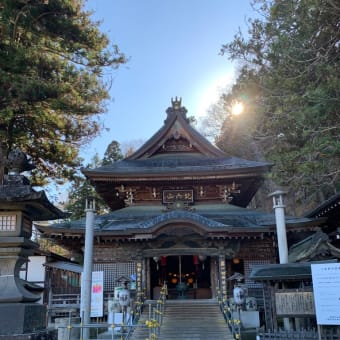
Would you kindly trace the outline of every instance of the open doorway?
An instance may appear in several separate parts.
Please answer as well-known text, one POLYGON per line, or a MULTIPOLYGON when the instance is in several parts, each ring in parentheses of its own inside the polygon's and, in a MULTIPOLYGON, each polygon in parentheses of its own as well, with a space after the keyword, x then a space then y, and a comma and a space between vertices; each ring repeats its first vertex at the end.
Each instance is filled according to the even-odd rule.
POLYGON ((211 298, 210 260, 210 257, 199 257, 195 255, 179 255, 177 256, 169 256, 155 257, 150 261, 151 271, 151 283, 154 294, 152 295, 157 295, 158 289, 161 286, 166 282, 168 287, 168 299, 183 298, 211 298))

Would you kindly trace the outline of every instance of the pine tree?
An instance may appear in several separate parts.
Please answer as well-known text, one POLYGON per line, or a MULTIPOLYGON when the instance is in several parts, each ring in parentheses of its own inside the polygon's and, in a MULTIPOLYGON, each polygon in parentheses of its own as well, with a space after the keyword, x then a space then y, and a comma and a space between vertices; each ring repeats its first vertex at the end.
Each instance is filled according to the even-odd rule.
POLYGON ((106 35, 100 32, 98 23, 91 21, 89 12, 84 12, 82 0, 0 0, 0 134, 1 140, 7 147, 8 152, 15 147, 22 149, 32 160, 37 167, 34 180, 36 184, 43 184, 48 177, 62 180, 75 174, 75 167, 80 165, 79 146, 88 142, 100 132, 101 127, 97 116, 105 111, 105 101, 108 97, 107 87, 103 78, 103 70, 115 68, 126 61, 124 56, 115 45, 111 46, 106 35))

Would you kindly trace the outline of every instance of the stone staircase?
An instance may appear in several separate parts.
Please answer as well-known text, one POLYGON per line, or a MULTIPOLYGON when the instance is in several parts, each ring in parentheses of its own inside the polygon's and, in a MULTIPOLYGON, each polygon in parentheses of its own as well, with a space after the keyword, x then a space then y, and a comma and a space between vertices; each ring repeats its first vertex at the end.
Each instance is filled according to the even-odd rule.
MULTIPOLYGON (((234 340, 216 301, 208 299, 210 300, 167 300, 166 302, 164 316, 160 332, 156 339, 169 340, 209 340, 213 339, 220 340, 234 340)), ((130 339, 137 340, 144 340, 149 337, 146 329, 136 329, 136 330, 130 339)))

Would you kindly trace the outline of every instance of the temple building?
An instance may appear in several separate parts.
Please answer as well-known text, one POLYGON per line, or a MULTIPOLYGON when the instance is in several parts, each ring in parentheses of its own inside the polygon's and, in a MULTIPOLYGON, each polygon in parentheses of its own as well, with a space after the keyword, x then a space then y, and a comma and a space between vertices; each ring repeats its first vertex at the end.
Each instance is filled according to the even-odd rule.
MULTIPOLYGON (((137 292, 145 291, 147 298, 156 298, 160 287, 165 281, 169 289, 169 298, 176 298, 183 293, 188 298, 215 298, 220 291, 225 296, 229 295, 233 282, 229 279, 239 272, 249 290, 257 290, 260 285, 249 278, 253 265, 278 264, 278 255, 275 218, 274 213, 267 213, 247 208, 273 165, 266 162, 251 161, 227 155, 208 141, 190 125, 186 108, 182 106, 181 100, 176 97, 166 111, 167 115, 163 125, 149 140, 130 156, 120 161, 94 169, 83 169, 84 174, 111 209, 110 213, 96 216, 94 224, 94 253, 93 258, 94 270, 104 271, 104 291, 112 292, 121 276, 134 278, 137 292)), ((40 231, 65 247, 81 253, 84 246, 85 219, 75 221, 67 221, 47 226, 39 226, 40 231)), ((290 246, 313 234, 320 228, 323 218, 299 218, 286 216, 287 241, 290 246)))

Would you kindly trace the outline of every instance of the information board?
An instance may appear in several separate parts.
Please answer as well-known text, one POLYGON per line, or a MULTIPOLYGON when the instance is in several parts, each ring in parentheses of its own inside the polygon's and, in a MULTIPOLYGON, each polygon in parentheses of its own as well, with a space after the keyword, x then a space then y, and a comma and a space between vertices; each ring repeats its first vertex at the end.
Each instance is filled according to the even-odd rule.
POLYGON ((313 292, 279 292, 275 293, 275 297, 276 311, 277 315, 292 316, 306 316, 315 315, 315 310, 314 303, 313 292))
POLYGON ((326 263, 322 264, 311 264, 312 275, 314 295, 317 323, 319 325, 340 325, 340 263, 326 263))

